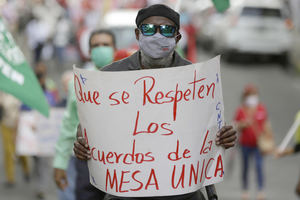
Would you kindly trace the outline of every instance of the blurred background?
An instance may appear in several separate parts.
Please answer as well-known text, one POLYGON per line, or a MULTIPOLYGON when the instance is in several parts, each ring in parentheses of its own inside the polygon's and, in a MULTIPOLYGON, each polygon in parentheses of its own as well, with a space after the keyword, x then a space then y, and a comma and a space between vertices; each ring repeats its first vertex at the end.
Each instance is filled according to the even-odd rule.
MULTIPOLYGON (((72 69, 73 63, 80 67, 89 65, 88 38, 92 30, 99 28, 106 28, 115 32, 118 50, 115 56, 121 59, 135 52, 138 48, 134 33, 136 15, 139 9, 155 3, 164 3, 173 8, 178 7, 181 17, 181 33, 183 37, 178 45, 178 52, 192 62, 201 62, 222 54, 221 67, 226 120, 227 124, 231 124, 235 115, 235 110, 240 104, 245 85, 253 84, 258 88, 260 100, 264 103, 268 111, 268 116, 272 126, 276 147, 280 144, 293 122, 295 115, 300 108, 300 0, 230 0, 230 6, 225 12, 218 12, 212 0, 183 0, 179 6, 179 0, 11 0, 0 0, 0 12, 7 28, 24 54, 32 69, 42 62, 47 71, 46 87, 54 94, 57 102, 66 98, 64 87, 61 81, 63 73, 72 69)), ((276 159, 270 155, 265 157, 264 168, 266 181, 265 188, 267 199, 284 200, 296 200, 295 188, 300 175, 299 155, 276 159)), ((241 156, 238 146, 226 152, 225 181, 216 185, 219 199, 226 200, 241 199, 241 156)), ((0 199, 7 200, 28 199, 35 199, 35 184, 33 178, 23 176, 20 167, 16 166, 16 184, 9 188, 5 186, 4 157, 0 147, 0 199)), ((49 184, 45 198, 51 200, 58 199, 56 188, 52 176, 52 170, 49 170, 49 184)), ((250 194, 256 194, 256 179, 254 163, 251 163, 250 177, 250 194)), ((29 166, 31 171, 32 160, 29 159, 29 166)))

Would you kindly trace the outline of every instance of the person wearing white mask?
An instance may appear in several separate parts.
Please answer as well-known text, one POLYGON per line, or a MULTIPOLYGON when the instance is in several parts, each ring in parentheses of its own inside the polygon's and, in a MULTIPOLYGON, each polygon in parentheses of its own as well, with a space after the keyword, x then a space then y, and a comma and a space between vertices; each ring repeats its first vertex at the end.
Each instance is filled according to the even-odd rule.
POLYGON ((257 200, 262 200, 266 198, 263 191, 265 180, 264 182, 263 163, 263 153, 259 147, 258 143, 259 138, 262 134, 266 134, 269 138, 273 139, 271 128, 268 118, 266 107, 260 102, 257 87, 249 84, 244 89, 242 96, 242 104, 237 108, 234 121, 235 120, 237 128, 240 133, 240 142, 242 157, 242 190, 243 188, 242 199, 245 200, 249 200, 248 187, 248 179, 249 163, 250 159, 254 156, 255 160, 255 164, 257 176, 257 187, 258 191, 257 196, 257 200))
MULTIPOLYGON (((182 58, 175 50, 176 45, 181 38, 180 32, 179 13, 165 5, 161 4, 156 4, 142 9, 137 13, 136 22, 137 27, 135 31, 136 38, 139 44, 140 50, 129 57, 111 64, 101 69, 101 71, 124 71, 139 70, 159 68, 164 68, 182 66, 191 64, 192 63, 182 58)), ((149 197, 119 197, 106 194, 104 200, 134 200, 149 199, 158 200, 162 199, 173 200, 201 200, 205 198, 199 190, 186 194, 169 196, 149 197)), ((236 138, 236 132, 233 126, 223 126, 217 136, 215 142, 226 149, 234 146, 236 138)), ((77 140, 74 144, 74 151, 77 158, 83 160, 87 160, 91 159, 88 145, 82 136, 80 125, 77 131, 77 140)), ((102 126, 100 122, 98 126, 102 126)), ((119 123, 117 120, 116 125, 119 123)))

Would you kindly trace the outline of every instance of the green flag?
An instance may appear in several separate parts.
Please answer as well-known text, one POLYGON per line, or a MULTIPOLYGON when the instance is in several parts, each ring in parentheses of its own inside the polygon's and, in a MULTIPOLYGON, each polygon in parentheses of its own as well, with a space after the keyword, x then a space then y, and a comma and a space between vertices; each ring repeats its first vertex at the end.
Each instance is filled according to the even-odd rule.
POLYGON ((36 77, 31 68, 26 61, 23 54, 15 43, 12 36, 8 31, 5 26, 1 17, 0 18, 0 90, 13 95, 20 100, 25 104, 30 107, 37 110, 44 115, 47 116, 49 115, 49 106, 42 90, 36 77))
POLYGON ((213 1, 215 7, 218 12, 223 12, 227 10, 230 6, 230 0, 212 0, 212 3, 213 1))

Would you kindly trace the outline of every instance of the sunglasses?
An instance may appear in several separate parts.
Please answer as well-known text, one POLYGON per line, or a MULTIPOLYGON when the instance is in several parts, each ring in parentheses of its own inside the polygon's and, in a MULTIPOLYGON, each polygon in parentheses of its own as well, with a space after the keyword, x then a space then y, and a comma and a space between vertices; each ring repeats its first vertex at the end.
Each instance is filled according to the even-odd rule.
POLYGON ((158 27, 159 29, 160 34, 166 37, 174 37, 177 29, 176 26, 168 25, 163 25, 145 24, 141 24, 139 28, 144 36, 151 36, 157 33, 158 27))

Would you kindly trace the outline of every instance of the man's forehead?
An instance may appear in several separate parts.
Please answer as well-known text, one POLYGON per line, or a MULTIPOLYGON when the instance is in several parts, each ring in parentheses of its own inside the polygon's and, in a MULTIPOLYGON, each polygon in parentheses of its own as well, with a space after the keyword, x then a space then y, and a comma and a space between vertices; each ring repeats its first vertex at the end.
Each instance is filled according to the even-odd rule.
POLYGON ((146 24, 149 23, 147 24, 163 25, 175 25, 175 23, 171 20, 165 17, 161 16, 153 16, 146 18, 142 23, 142 24, 146 24))
POLYGON ((91 39, 92 44, 94 42, 100 42, 98 41, 103 42, 101 41, 111 42, 112 40, 112 36, 106 33, 97 33, 99 34, 95 34, 91 39))

